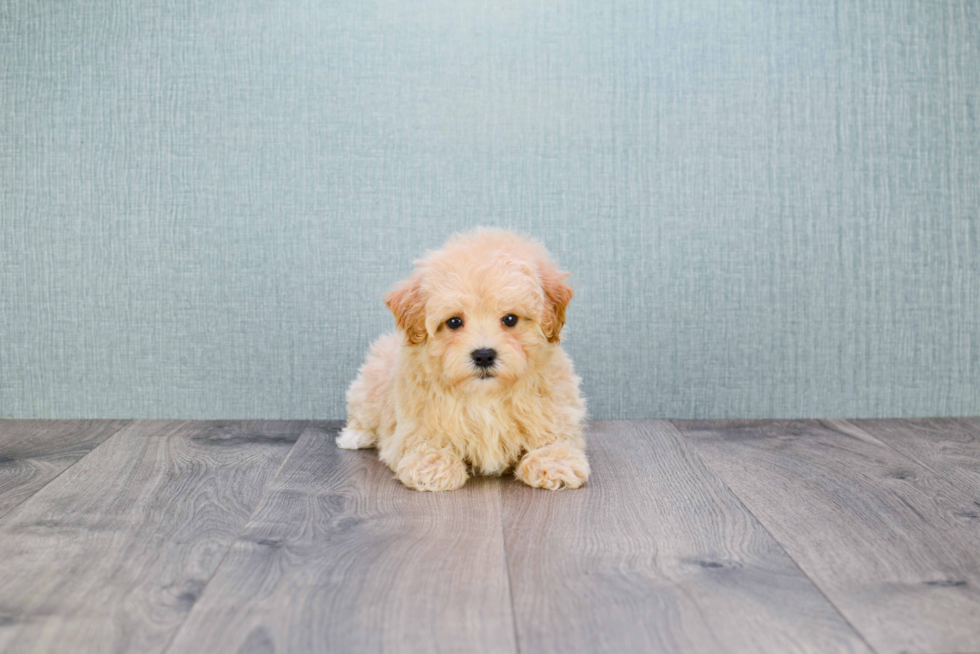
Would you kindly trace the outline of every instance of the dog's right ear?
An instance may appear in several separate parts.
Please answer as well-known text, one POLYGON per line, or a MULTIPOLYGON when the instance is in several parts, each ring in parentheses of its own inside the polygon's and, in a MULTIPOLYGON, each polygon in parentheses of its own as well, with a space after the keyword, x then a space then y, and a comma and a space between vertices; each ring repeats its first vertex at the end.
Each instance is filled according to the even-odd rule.
POLYGON ((417 271, 408 278, 398 283, 385 297, 385 303, 395 316, 397 326, 404 331, 410 344, 415 345, 422 343, 426 339, 425 318, 425 300, 421 287, 421 274, 417 271))

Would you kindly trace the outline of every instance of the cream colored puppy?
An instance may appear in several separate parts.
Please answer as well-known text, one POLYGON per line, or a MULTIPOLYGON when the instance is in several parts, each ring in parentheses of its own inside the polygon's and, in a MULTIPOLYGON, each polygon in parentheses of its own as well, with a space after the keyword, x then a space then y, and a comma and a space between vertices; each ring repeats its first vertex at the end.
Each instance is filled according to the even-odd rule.
POLYGON ((571 361, 558 344, 567 305, 574 293, 564 281, 568 274, 559 270, 541 245, 507 231, 482 229, 452 238, 442 250, 431 252, 417 262, 414 272, 386 295, 386 303, 395 316, 399 331, 379 337, 347 393, 348 423, 337 439, 337 446, 348 449, 378 447, 380 457, 407 487, 425 491, 443 491, 462 487, 470 472, 497 476, 516 465, 514 476, 530 486, 550 489, 579 488, 589 476, 583 433, 585 407, 571 361))

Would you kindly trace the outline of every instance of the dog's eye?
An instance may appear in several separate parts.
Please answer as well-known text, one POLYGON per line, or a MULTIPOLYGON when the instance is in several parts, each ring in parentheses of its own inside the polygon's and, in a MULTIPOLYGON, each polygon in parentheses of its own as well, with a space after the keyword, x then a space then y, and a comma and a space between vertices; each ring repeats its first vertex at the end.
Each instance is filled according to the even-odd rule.
POLYGON ((463 326, 463 322, 461 318, 457 317, 452 317, 445 322, 446 326, 451 330, 457 330, 463 326))
POLYGON ((513 327, 517 324, 518 320, 517 316, 513 314, 506 314, 502 319, 502 323, 507 327, 513 327))

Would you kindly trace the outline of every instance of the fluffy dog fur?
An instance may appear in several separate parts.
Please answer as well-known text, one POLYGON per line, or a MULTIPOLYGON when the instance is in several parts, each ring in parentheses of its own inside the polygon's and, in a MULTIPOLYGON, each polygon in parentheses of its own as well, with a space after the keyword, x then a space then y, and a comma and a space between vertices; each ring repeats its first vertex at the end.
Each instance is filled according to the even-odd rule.
POLYGON ((395 316, 399 331, 379 337, 347 393, 348 421, 336 444, 347 449, 378 447, 380 457, 406 486, 423 491, 440 491, 461 488, 471 472, 496 476, 512 468, 516 477, 530 486, 550 489, 579 488, 589 477, 583 432, 585 408, 571 361, 558 344, 567 306, 574 292, 564 281, 568 274, 559 270, 541 245, 504 230, 482 230, 452 238, 442 250, 430 252, 416 263, 416 270, 386 295, 386 303, 395 316), (485 371, 475 365, 471 352, 490 347, 498 354, 493 366, 485 371), (508 328, 502 319, 510 313, 517 317, 517 324, 508 328), (447 323, 452 318, 460 318, 463 325, 454 330, 447 323))

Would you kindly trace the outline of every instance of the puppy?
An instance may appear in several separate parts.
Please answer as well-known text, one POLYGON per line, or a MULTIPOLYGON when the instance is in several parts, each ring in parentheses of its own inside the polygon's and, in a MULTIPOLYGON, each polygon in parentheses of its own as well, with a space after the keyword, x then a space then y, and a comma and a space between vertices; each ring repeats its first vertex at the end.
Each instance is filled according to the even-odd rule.
POLYGON ((498 475, 514 467, 514 476, 529 486, 555 490, 580 487, 590 475, 583 434, 585 407, 571 361, 558 344, 572 290, 564 281, 568 274, 559 270, 541 245, 507 231, 483 229, 453 237, 442 250, 427 253, 410 276, 387 293, 386 303, 396 318, 398 331, 379 337, 347 393, 348 420, 336 443, 344 449, 378 447, 380 458, 405 486, 425 492, 459 489, 471 474, 498 475))

